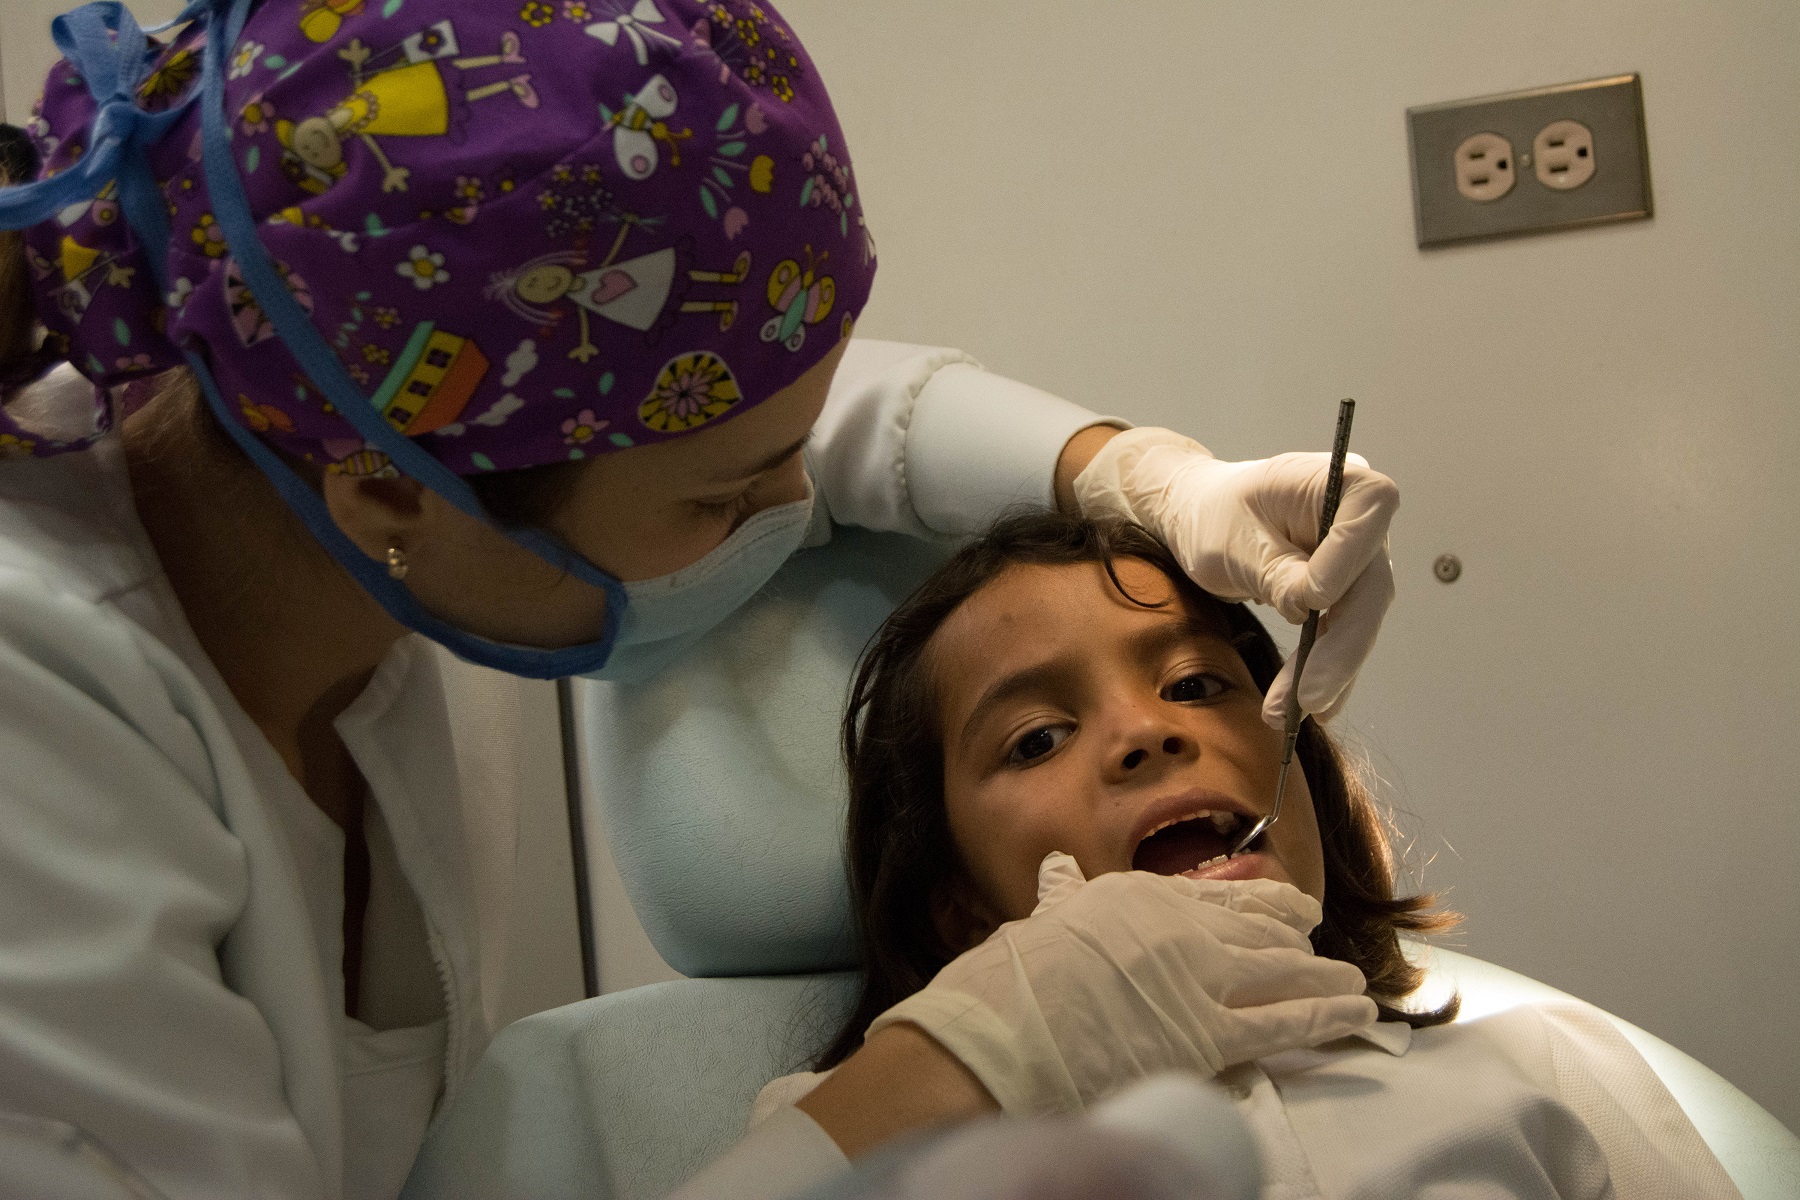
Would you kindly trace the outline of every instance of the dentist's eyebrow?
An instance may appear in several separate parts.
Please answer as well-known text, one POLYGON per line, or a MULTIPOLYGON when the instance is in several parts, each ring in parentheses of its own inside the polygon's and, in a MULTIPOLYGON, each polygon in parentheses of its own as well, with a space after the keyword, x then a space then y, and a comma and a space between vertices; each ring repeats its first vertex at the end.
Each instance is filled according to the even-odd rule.
POLYGON ((739 470, 734 470, 718 476, 712 477, 710 481, 716 483, 728 483, 742 481, 764 473, 785 463, 804 448, 812 436, 810 431, 793 443, 749 467, 739 470))

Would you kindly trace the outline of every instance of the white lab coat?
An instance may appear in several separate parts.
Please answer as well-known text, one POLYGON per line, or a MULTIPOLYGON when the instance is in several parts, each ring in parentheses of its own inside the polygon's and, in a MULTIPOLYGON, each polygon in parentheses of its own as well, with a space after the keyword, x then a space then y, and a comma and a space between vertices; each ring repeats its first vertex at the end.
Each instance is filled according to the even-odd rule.
MULTIPOLYGON (((403 958, 407 937, 426 940, 437 986, 421 1024, 377 1032, 345 1018, 342 969, 343 835, 306 797, 198 646, 136 516, 116 435, 81 453, 0 463, 0 1195, 126 1196, 120 1172, 135 1172, 171 1200, 205 1197, 334 1198, 396 1195, 433 1112, 455 1095, 487 1041, 461 797, 441 685, 430 649, 416 636, 400 642, 335 725, 369 784, 375 893, 402 911, 391 948, 403 958)), ((1012 501, 1048 502, 1056 458, 1070 435, 1102 418, 1051 396, 987 374, 956 352, 854 341, 806 453, 823 511, 835 522, 917 533, 972 531, 1012 501)), ((14 414, 86 412, 86 387, 66 367, 14 401, 14 414)))

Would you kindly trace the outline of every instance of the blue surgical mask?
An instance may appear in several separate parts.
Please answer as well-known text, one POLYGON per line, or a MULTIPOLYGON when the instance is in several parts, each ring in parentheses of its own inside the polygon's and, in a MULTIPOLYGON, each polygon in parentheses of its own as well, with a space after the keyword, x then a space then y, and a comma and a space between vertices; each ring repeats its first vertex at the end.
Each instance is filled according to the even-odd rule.
POLYGON ((807 496, 802 500, 769 508, 752 516, 716 548, 694 564, 670 574, 623 585, 628 600, 610 656, 600 669, 585 673, 584 678, 624 683, 640 682, 669 666, 759 590, 804 541, 813 518, 813 490, 809 479, 807 496))

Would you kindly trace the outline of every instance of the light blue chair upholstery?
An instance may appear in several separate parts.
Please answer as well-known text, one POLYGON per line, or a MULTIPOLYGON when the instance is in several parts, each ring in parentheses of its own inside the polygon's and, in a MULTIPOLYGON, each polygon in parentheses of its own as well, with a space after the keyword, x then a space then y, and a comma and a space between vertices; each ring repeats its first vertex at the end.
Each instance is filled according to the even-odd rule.
POLYGON ((830 544, 798 553, 753 602, 651 683, 633 688, 585 683, 582 767, 637 914, 664 961, 688 976, 742 976, 854 967, 856 960, 841 859, 844 779, 837 737, 852 665, 883 619, 947 554, 948 547, 901 536, 838 528, 830 544))
MULTIPOLYGON (((840 528, 827 546, 799 553, 758 598, 659 679, 637 688, 585 683, 582 767, 614 851, 638 916, 664 959, 691 979, 639 988, 530 1017, 501 1032, 457 1104, 434 1128, 406 1193, 411 1197, 650 1197, 665 1194, 739 1136, 756 1089, 774 1076, 804 1067, 854 1000, 854 957, 840 847, 844 789, 837 734, 852 664, 881 619, 946 553, 945 547, 840 528)), ((1800 1197, 1800 1141, 1723 1078, 1649 1034, 1619 1022, 1686 1109, 1749 1200, 1800 1197)), ((1561 992, 1482 961, 1437 950, 1433 974, 1461 990, 1470 1017, 1561 992)))

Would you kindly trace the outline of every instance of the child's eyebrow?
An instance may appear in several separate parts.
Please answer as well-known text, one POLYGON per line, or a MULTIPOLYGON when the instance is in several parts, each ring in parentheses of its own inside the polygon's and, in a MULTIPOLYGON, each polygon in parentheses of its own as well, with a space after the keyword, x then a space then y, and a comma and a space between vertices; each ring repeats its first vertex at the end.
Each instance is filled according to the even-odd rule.
POLYGON ((1066 659, 1056 658, 1023 669, 1005 676, 991 684, 976 700, 964 722, 958 736, 959 742, 965 749, 986 712, 1004 702, 1049 686, 1069 672, 1071 666, 1066 659))
POLYGON ((1178 610, 1167 613, 1168 619, 1132 635, 1127 642, 1131 655, 1137 660, 1146 662, 1159 659, 1174 649, 1206 639, 1223 640, 1217 629, 1210 622, 1178 610))
MULTIPOLYGON (((986 712, 1004 702, 1050 686, 1074 671, 1073 663, 1059 656, 1001 677, 982 692, 973 705, 958 734, 958 740, 965 748, 986 712)), ((1169 610, 1165 619, 1129 636, 1125 642, 1127 653, 1135 662, 1149 662, 1159 659, 1177 647, 1207 638, 1223 640, 1211 623, 1179 610, 1169 610)))

